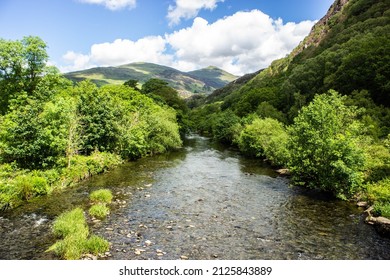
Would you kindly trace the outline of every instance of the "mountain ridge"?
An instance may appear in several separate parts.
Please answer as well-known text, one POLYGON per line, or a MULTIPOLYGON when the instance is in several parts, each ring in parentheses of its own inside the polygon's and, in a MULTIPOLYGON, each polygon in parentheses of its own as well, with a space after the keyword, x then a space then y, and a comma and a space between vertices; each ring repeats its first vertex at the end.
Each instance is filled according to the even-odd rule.
MULTIPOLYGON (((277 110, 283 113, 286 119, 291 122, 301 108, 309 103, 316 94, 324 93, 331 89, 337 90, 340 94, 350 96, 357 106, 364 106, 359 103, 358 95, 364 95, 377 106, 390 107, 389 63, 390 41, 390 2, 383 0, 335 0, 325 16, 313 27, 309 35, 286 57, 275 61, 268 67, 244 83, 237 86, 230 86, 219 89, 207 97, 203 103, 222 102, 221 110, 230 109, 240 117, 264 109, 257 106, 266 106, 272 110, 277 110)), ((385 126, 387 112, 376 115, 377 121, 385 126)), ((387 133, 385 129, 381 134, 387 133)))
POLYGON ((187 72, 178 70, 172 67, 146 62, 135 62, 118 66, 96 67, 84 70, 65 73, 64 76, 73 81, 78 82, 82 80, 88 79, 100 86, 106 84, 122 84, 126 81, 131 79, 139 81, 140 86, 148 80, 152 78, 156 78, 166 81, 172 87, 178 91, 181 96, 186 97, 196 94, 208 94, 221 87, 238 78, 238 77, 219 68, 214 66, 209 66, 205 68, 187 72))

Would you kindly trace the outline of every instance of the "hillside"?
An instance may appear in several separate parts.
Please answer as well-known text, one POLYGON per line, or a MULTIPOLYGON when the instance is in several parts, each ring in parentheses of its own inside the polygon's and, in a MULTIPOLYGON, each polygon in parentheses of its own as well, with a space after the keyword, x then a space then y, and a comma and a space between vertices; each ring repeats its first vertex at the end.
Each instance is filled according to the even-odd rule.
POLYGON ((239 117, 243 117, 253 112, 262 110, 265 105, 268 111, 277 111, 283 114, 286 121, 290 123, 301 108, 309 103, 317 93, 323 93, 332 88, 344 95, 348 95, 350 104, 364 107, 372 111, 371 118, 382 129, 377 134, 386 135, 390 132, 390 116, 389 112, 390 102, 390 2, 386 0, 336 0, 327 13, 313 28, 311 32, 291 54, 285 58, 273 62, 269 67, 238 87, 228 86, 217 91, 206 99, 206 103, 220 101, 222 110, 230 109, 239 117), (218 96, 217 92, 225 92, 218 96))
POLYGON ((179 92, 181 96, 187 97, 199 93, 208 94, 217 89, 224 86, 237 78, 237 77, 216 67, 211 67, 189 72, 183 72, 170 67, 149 63, 143 63, 133 63, 115 67, 100 67, 74 72, 66 73, 65 76, 69 79, 76 81, 87 79, 91 80, 98 85, 111 84, 122 84, 129 79, 138 80, 141 85, 151 78, 157 78, 166 81, 179 92))

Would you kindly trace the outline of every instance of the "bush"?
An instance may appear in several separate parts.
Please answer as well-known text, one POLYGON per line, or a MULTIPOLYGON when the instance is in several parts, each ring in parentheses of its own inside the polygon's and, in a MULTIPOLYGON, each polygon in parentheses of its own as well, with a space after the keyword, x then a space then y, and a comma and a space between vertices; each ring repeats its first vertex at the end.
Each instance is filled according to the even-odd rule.
POLYGON ((382 217, 390 218, 390 203, 375 203, 373 206, 373 214, 376 216, 384 216, 382 217))
POLYGON ((292 178, 294 183, 324 191, 331 192, 342 199, 350 196, 356 192, 361 187, 364 177, 362 172, 365 164, 365 159, 363 151, 359 145, 360 136, 363 130, 359 122, 356 120, 357 112, 355 108, 345 106, 343 102, 345 98, 342 97, 334 91, 330 91, 329 94, 317 95, 312 102, 308 106, 303 108, 299 115, 294 119, 294 123, 290 129, 289 148, 291 152, 291 159, 289 163, 289 167, 293 176, 292 178))
POLYGON ((49 186, 46 179, 42 177, 30 174, 26 174, 28 175, 22 175, 15 178, 14 186, 19 195, 20 198, 26 200, 30 200, 31 198, 47 194, 48 190, 49 190, 49 186))
POLYGON ((101 189, 95 191, 90 194, 90 200, 93 202, 99 203, 103 203, 110 204, 113 198, 112 192, 110 190, 106 189, 101 189))
POLYGON ((228 110, 221 113, 217 114, 213 120, 212 127, 213 138, 222 143, 230 144, 234 143, 236 139, 239 135, 241 129, 240 118, 235 115, 232 111, 228 110))
POLYGON ((93 205, 89 210, 89 214, 94 217, 100 219, 104 219, 109 213, 109 209, 105 204, 99 203, 100 204, 93 205))
POLYGON ((366 186, 366 193, 367 199, 371 202, 390 203, 390 178, 389 178, 373 183, 368 183, 366 186))
POLYGON ((287 149, 287 144, 288 136, 282 124, 276 120, 269 118, 263 119, 255 118, 252 122, 244 127, 240 134, 238 141, 238 146, 242 152, 248 155, 258 157, 266 157, 274 165, 282 166, 286 164, 289 157, 289 153, 287 149))

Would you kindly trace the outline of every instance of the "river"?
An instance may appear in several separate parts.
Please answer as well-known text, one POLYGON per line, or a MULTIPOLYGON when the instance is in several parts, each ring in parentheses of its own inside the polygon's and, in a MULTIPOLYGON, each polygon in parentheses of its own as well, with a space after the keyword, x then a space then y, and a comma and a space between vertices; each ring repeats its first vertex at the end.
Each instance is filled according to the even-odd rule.
POLYGON ((104 174, 96 176, 68 190, 35 200, 10 212, 0 214, 0 259, 55 259, 54 254, 44 252, 55 241, 50 230, 53 219, 63 212, 79 206, 88 209, 88 194, 96 189, 107 188, 112 190, 115 200, 111 207, 111 214, 101 222, 88 220, 92 232, 106 238, 112 245, 107 259, 151 259, 174 260, 183 257, 199 260, 218 259, 244 260, 265 259, 390 259, 390 239, 381 237, 373 227, 365 224, 363 210, 352 204, 300 188, 290 186, 287 179, 279 176, 262 161, 243 157, 233 150, 213 144, 209 139, 195 135, 187 138, 185 147, 181 150, 128 163, 104 174))

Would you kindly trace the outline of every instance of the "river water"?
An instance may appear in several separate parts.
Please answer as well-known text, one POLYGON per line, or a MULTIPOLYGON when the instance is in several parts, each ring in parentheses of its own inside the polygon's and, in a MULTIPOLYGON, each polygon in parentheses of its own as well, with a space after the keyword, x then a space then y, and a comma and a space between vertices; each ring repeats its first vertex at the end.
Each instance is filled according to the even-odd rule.
POLYGON ((194 135, 188 138, 182 150, 129 163, 115 169, 108 173, 96 176, 74 188, 36 200, 11 212, 0 214, 0 259, 56 259, 54 255, 44 251, 55 242, 50 230, 53 219, 61 213, 76 207, 88 208, 88 194, 94 190, 101 188, 110 188, 114 194, 114 202, 111 206, 111 213, 105 220, 98 222, 88 219, 91 231, 109 240, 111 248, 107 259, 151 259, 174 260, 183 257, 200 260, 217 259, 246 260, 263 259, 390 259, 390 239, 381 237, 373 227, 365 224, 363 210, 350 203, 339 201, 326 196, 291 186, 286 178, 280 177, 262 161, 242 157, 235 151, 215 145, 209 139, 194 135))

